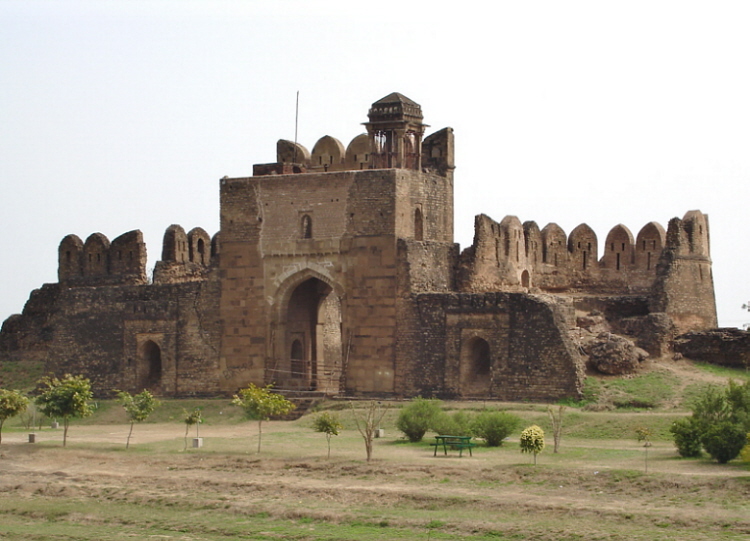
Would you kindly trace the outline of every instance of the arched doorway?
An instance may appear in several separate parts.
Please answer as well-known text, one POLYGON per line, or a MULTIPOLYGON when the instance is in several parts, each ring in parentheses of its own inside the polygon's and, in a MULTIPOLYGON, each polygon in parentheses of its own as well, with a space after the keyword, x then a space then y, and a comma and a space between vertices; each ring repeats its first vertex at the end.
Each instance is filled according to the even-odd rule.
POLYGON ((284 350, 287 361, 282 361, 282 365, 288 366, 288 370, 281 370, 278 376, 278 383, 280 387, 303 390, 316 390, 324 392, 338 392, 342 359, 341 320, 341 307, 340 300, 326 282, 314 277, 301 282, 291 293, 286 309, 284 350))
POLYGON ((461 361, 461 391, 464 396, 485 396, 490 392, 492 380, 491 379, 491 373, 492 363, 489 343, 482 338, 474 336, 463 343, 460 357, 461 361))
POLYGON ((148 340, 141 345, 140 359, 138 373, 139 389, 147 389, 158 392, 161 384, 162 372, 162 361, 161 348, 153 340, 148 340))

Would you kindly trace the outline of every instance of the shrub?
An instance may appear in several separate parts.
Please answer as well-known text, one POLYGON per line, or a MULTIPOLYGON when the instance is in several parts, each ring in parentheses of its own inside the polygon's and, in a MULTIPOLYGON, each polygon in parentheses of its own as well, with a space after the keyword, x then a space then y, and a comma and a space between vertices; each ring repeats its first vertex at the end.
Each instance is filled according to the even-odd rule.
POLYGON ((504 439, 508 437, 521 423, 521 419, 515 415, 506 412, 496 411, 485 411, 478 414, 471 422, 471 429, 474 436, 484 439, 488 447, 497 447, 502 445, 504 439))
POLYGON ((720 463, 724 464, 737 457, 747 441, 747 434, 741 425, 727 421, 723 421, 707 429, 702 438, 702 442, 704 447, 709 454, 720 463))
POLYGON ((535 465, 537 462, 537 455, 545 448, 544 436, 544 432, 538 425, 532 425, 522 431, 519 441, 520 447, 522 453, 533 453, 534 461, 535 465))
POLYGON ((700 424, 694 417, 685 417, 674 422, 670 428, 670 431, 674 438, 674 442, 680 456, 688 458, 691 457, 700 457, 702 449, 701 436, 702 432, 700 424))
POLYGON ((444 412, 440 412, 434 419, 430 429, 438 434, 460 436, 469 436, 473 435, 471 427, 472 415, 462 411, 458 411, 450 415, 444 412))
POLYGON ((442 401, 434 399, 426 399, 419 397, 412 400, 408 405, 401 409, 395 425, 407 438, 411 442, 417 442, 421 441, 424 435, 430 428, 434 420, 441 412, 440 406, 442 401))
POLYGON ((697 439, 705 450, 720 463, 725 463, 737 456, 744 446, 746 436, 750 428, 750 380, 741 385, 730 381, 727 387, 709 386, 703 388, 694 398, 692 416, 688 419, 676 422, 671 429, 678 452, 683 456, 698 456, 700 449, 697 439))
POLYGON ((741 459, 745 462, 750 463, 750 433, 748 433, 747 436, 746 444, 743 448, 740 454, 741 459))

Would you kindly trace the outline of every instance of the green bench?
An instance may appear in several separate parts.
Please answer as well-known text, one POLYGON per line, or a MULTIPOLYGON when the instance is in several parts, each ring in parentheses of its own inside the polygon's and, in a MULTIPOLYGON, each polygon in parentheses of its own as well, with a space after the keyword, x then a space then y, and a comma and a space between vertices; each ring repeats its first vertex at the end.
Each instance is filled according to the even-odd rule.
POLYGON ((448 449, 457 450, 459 451, 459 457, 461 457, 464 449, 468 449, 471 457, 472 455, 472 448, 477 445, 471 441, 472 437, 468 436, 435 435, 436 442, 429 444, 434 447, 434 456, 437 456, 437 452, 440 447, 444 450, 444 455, 448 455, 448 449))

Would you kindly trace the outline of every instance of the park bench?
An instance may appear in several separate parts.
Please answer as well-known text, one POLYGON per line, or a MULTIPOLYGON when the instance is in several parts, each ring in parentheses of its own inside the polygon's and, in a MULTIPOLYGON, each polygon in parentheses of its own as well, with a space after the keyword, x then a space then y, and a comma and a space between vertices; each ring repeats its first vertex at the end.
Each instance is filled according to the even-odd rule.
POLYGON ((459 457, 461 457, 464 449, 468 449, 471 457, 472 455, 472 448, 477 445, 471 441, 472 437, 468 436, 435 435, 436 442, 429 444, 434 447, 434 456, 437 456, 437 452, 439 448, 443 448, 446 457, 448 449, 457 450, 459 451, 459 457))

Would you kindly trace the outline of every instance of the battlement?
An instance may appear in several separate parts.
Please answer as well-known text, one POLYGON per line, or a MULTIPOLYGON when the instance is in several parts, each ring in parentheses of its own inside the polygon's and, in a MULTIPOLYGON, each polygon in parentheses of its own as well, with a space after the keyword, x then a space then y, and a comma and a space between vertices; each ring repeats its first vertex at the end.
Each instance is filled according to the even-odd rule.
MULTIPOLYGON (((71 287, 114 285, 140 285, 149 283, 146 270, 147 254, 142 232, 135 229, 122 235, 111 241, 101 233, 93 233, 83 243, 78 236, 71 234, 63 238, 58 249, 58 283, 71 287)), ((205 279, 206 270, 218 259, 218 233, 212 240, 202 228, 194 228, 187 235, 180 225, 172 225, 166 230, 163 243, 162 260, 156 263, 153 279, 154 283, 173 283, 205 279)))
POLYGON ((147 283, 146 268, 146 248, 141 230, 134 230, 120 236, 110 243, 107 237, 100 233, 93 233, 83 242, 74 234, 68 235, 62 239, 58 251, 58 279, 60 283, 70 286, 97 285, 135 285, 147 283))
POLYGON ((392 168, 398 168, 437 173, 443 176, 450 176, 455 168, 454 159, 453 129, 445 128, 423 139, 424 128, 429 127, 422 123, 421 107, 410 99, 398 93, 392 93, 373 104, 368 115, 370 122, 364 123, 368 131, 355 137, 346 148, 337 138, 325 135, 316 142, 311 153, 301 144, 281 139, 277 143, 277 162, 267 164, 257 164, 253 166, 253 176, 392 168))
POLYGON ((691 257, 705 260, 709 263, 708 217, 695 209, 687 213, 682 220, 675 218, 670 221, 668 233, 658 222, 650 222, 642 227, 635 238, 630 230, 623 224, 616 225, 607 233, 600 258, 600 247, 596 233, 585 223, 575 227, 569 236, 555 223, 548 224, 541 231, 534 221, 522 223, 516 216, 507 216, 499 223, 484 214, 475 217, 475 234, 472 246, 463 251, 460 257, 458 282, 460 291, 481 291, 504 290, 508 291, 537 290, 549 292, 571 291, 598 294, 650 294, 657 277, 657 266, 665 250, 669 250, 671 257, 691 257))

